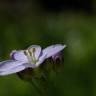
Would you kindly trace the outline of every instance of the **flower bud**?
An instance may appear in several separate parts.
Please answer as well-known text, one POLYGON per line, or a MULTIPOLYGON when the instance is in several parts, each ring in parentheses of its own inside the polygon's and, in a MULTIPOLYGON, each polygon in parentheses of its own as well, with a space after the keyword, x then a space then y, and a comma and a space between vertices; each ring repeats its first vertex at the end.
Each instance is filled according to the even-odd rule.
POLYGON ((53 64, 53 68, 56 72, 61 70, 63 67, 63 60, 64 62, 63 57, 61 53, 61 52, 58 53, 52 56, 53 64))

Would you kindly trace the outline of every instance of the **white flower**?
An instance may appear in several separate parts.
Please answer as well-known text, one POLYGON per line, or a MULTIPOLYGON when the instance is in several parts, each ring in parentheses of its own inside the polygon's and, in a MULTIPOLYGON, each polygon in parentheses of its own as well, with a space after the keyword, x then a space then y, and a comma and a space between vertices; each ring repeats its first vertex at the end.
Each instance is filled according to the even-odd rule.
POLYGON ((20 50, 16 51, 17 50, 12 51, 10 55, 11 59, 12 60, 8 60, 0 62, 0 75, 6 75, 14 73, 19 72, 27 68, 35 68, 39 66, 45 59, 50 57, 54 55, 62 50, 66 47, 66 45, 56 44, 54 45, 52 45, 42 50, 40 46, 38 45, 33 45, 28 48, 29 49, 24 50, 20 50))

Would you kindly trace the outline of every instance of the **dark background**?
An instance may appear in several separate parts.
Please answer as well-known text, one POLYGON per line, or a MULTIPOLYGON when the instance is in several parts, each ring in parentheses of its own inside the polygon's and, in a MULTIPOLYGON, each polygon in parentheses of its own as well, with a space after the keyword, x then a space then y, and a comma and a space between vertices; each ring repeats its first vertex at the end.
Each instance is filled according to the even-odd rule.
MULTIPOLYGON (((16 1, 10 0, 4 0, 0 1, 0 61, 4 60, 9 59, 9 55, 12 50, 17 49, 22 49, 26 48, 32 44, 38 44, 42 46, 44 48, 52 44, 60 43, 65 45, 66 43, 67 47, 64 51, 64 65, 63 72, 58 75, 53 81, 56 82, 56 88, 57 90, 50 91, 50 94, 54 94, 51 96, 56 96, 55 92, 58 93, 57 96, 96 96, 96 1, 94 0, 54 0, 56 1, 50 0, 14 0, 16 1)), ((35 90, 33 86, 28 83, 21 80, 16 74, 13 74, 8 76, 0 77, 0 96, 38 96, 37 91, 38 90, 35 90)))

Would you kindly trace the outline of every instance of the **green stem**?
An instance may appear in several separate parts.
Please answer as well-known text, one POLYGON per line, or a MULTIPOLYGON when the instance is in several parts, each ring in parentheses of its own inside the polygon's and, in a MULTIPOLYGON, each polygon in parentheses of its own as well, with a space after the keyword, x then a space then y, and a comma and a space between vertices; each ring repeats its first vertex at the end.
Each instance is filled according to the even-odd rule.
POLYGON ((46 91, 45 92, 44 88, 41 88, 43 87, 39 85, 42 85, 37 83, 39 82, 35 82, 38 80, 33 79, 31 82, 31 83, 37 91, 40 96, 47 96, 46 91))

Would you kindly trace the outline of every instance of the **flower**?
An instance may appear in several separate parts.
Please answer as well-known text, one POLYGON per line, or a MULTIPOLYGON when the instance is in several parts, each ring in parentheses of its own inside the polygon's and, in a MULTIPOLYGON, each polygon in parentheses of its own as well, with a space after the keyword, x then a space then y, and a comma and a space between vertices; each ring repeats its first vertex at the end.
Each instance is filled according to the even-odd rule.
POLYGON ((10 74, 19 72, 27 68, 35 68, 39 66, 39 65, 43 63, 44 60, 50 57, 51 57, 62 50, 66 47, 66 45, 58 44, 54 44, 56 45, 52 45, 42 50, 40 46, 38 45, 32 45, 25 50, 13 50, 10 55, 11 59, 9 60, 4 61, 0 62, 0 75, 2 75, 2 76, 10 74))

